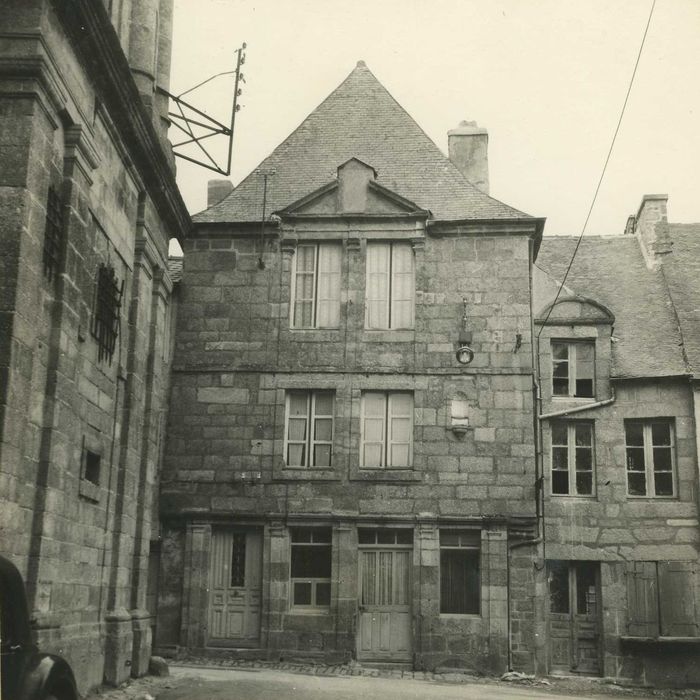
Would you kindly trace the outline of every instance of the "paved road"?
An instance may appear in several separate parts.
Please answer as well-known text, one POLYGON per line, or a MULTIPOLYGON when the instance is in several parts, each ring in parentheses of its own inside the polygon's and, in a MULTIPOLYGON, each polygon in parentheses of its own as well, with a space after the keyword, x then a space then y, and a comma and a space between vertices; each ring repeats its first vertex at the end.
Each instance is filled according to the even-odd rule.
MULTIPOLYGON (((501 684, 482 684, 478 683, 458 684, 395 678, 341 677, 311 676, 264 669, 208 669, 188 667, 171 667, 171 674, 174 678, 193 677, 185 684, 179 680, 177 688, 158 693, 157 700, 279 700, 301 698, 305 700, 429 700, 520 700, 525 699, 572 700, 572 695, 562 695, 531 687, 512 687, 501 684)), ((625 695, 625 700, 641 700, 638 696, 625 695)), ((585 694, 587 698, 605 697, 585 694)))

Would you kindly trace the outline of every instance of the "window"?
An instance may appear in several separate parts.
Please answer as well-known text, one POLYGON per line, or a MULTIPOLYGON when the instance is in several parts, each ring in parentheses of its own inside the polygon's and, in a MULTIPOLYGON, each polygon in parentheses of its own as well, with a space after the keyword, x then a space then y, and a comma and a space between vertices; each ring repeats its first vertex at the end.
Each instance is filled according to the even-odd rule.
POLYGON ((593 478, 594 456, 593 445, 593 423, 578 421, 552 422, 551 444, 552 494, 559 495, 593 495, 594 491, 593 478))
POLYGON ((549 560, 547 564, 547 577, 549 592, 549 607, 550 613, 558 614, 586 616, 590 619, 595 619, 598 608, 598 592, 599 564, 595 562, 559 560, 549 560))
POLYGON ((92 334, 98 343, 98 360, 108 359, 110 363, 115 349, 120 319, 119 315, 124 283, 118 284, 114 268, 102 264, 98 271, 95 304, 92 327, 92 334))
POLYGON ((48 191, 46 210, 45 230, 43 248, 43 260, 44 274, 49 281, 53 280, 60 266, 63 226, 62 223, 62 212, 61 199, 55 188, 51 186, 48 191))
POLYGON ((332 463, 332 455, 334 412, 334 393, 330 391, 291 391, 287 393, 286 457, 287 466, 306 467, 330 467, 332 463))
POLYGON ((81 497, 94 502, 98 502, 100 498, 101 464, 101 456, 98 445, 98 440, 84 436, 81 460, 81 466, 79 486, 78 492, 81 497))
POLYGON ((412 458, 413 406, 413 395, 407 392, 375 392, 367 391, 362 394, 362 427, 361 450, 361 466, 369 468, 392 467, 407 467, 411 465, 412 458))
POLYGON ((414 324, 414 258, 410 243, 368 243, 367 248, 366 324, 367 329, 411 329, 414 324))
POLYGON ((695 583, 696 579, 695 562, 685 561, 636 561, 629 562, 627 574, 628 599, 627 603, 628 617, 628 635, 639 637, 698 637, 698 630, 695 599, 695 583))
POLYGON ((670 497, 675 496, 674 467, 675 458, 673 445, 674 439, 673 422, 667 419, 649 419, 645 420, 625 420, 627 484, 629 496, 670 497))
POLYGON ((594 358, 595 354, 593 342, 578 342, 552 341, 552 376, 553 386, 552 391, 554 396, 562 396, 586 398, 594 397, 594 358))
POLYGON ((480 532, 472 530, 440 530, 440 612, 456 614, 480 614, 480 532))
POLYGON ((291 528, 291 572, 292 606, 303 609, 326 608, 330 606, 332 541, 330 528, 300 528, 291 528))
POLYGON ((100 474, 101 456, 88 450, 85 452, 85 465, 83 478, 88 481, 98 486, 100 482, 100 474))
POLYGON ((341 245, 333 243, 299 244, 296 252, 292 294, 293 298, 292 327, 296 329, 327 328, 339 328, 340 303, 341 245))
POLYGON ((408 528, 381 528, 377 529, 371 528, 358 528, 358 543, 361 545, 412 545, 413 541, 413 530, 408 528))

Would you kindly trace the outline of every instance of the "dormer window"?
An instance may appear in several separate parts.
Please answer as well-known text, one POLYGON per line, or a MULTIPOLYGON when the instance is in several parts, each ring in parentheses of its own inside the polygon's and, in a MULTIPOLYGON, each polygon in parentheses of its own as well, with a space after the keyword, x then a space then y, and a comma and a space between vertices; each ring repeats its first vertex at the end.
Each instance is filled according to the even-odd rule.
POLYGON ((552 341, 552 394, 556 397, 591 398, 595 396, 595 350, 593 341, 558 341, 552 341))

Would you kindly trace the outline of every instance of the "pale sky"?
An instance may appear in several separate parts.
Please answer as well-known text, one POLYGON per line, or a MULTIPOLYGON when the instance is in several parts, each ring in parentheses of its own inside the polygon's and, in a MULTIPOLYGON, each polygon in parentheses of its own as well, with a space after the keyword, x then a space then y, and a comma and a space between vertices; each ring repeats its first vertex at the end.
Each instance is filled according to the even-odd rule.
MULTIPOLYGON (((343 81, 360 58, 440 148, 447 152, 447 131, 466 118, 488 128, 491 195, 532 215, 546 217, 545 234, 579 235, 621 110, 652 0, 194 0, 176 0, 171 92, 176 94, 214 74, 234 68, 234 51, 244 40, 248 44, 241 110, 237 117, 231 179, 235 185, 284 140, 323 99, 343 81)), ((678 222, 700 222, 700 0, 657 0, 650 30, 617 142, 587 233, 621 235, 628 215, 635 212, 644 193, 668 193, 670 220, 678 222)), ((197 107, 227 123, 229 117, 233 78, 222 77, 188 96, 197 107)), ((220 176, 178 159, 178 182, 192 214, 206 207, 206 181, 220 176)))

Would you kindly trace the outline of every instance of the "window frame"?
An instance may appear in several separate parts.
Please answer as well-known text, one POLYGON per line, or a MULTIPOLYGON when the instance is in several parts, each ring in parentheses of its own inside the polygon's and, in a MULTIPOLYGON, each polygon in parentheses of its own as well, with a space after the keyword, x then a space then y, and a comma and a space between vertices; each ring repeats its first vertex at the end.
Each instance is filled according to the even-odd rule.
POLYGON ((625 444, 625 469, 627 497, 631 499, 642 499, 646 498, 663 499, 676 499, 678 495, 676 445, 675 418, 655 417, 653 418, 633 418, 624 420, 625 444), (639 445, 629 444, 628 427, 635 424, 641 424, 643 433, 644 472, 629 469, 629 449, 640 449, 639 445), (663 448, 668 448, 670 455, 670 470, 654 470, 654 447, 663 448), (654 475, 658 472, 671 474, 672 493, 657 495, 656 486, 654 475), (667 425, 669 429, 669 445, 653 445, 653 431, 652 427, 655 423, 667 425), (630 494, 629 479, 630 472, 635 473, 643 473, 645 477, 645 494, 630 494), (650 484, 653 489, 650 493, 650 484))
POLYGON ((294 612, 309 613, 329 613, 331 606, 333 555, 333 535, 331 527, 291 527, 289 541, 290 545, 289 572, 290 587, 289 598, 290 610, 294 612), (307 576, 293 576, 293 560, 295 547, 314 548, 327 548, 329 560, 329 577, 307 576), (311 585, 311 604, 306 604, 295 603, 295 585, 298 583, 311 585), (317 601, 319 584, 328 584, 328 604, 319 604, 317 601), (295 540, 295 536, 303 533, 309 533, 309 541, 295 540), (321 531, 331 536, 327 539, 315 541, 314 537, 321 537, 321 531))
POLYGON ((331 330, 340 328, 340 300, 342 269, 342 261, 343 251, 341 243, 333 241, 312 241, 297 244, 293 259, 290 298, 290 330, 331 330), (330 325, 319 325, 318 313, 319 303, 319 278, 322 274, 337 274, 336 302, 335 313, 337 323, 330 325), (297 299, 297 293, 300 288, 298 279, 300 274, 310 274, 306 272, 299 272, 298 267, 300 258, 299 251, 305 248, 314 248, 314 254, 313 277, 313 291, 311 299, 297 299), (319 263, 321 259, 321 249, 326 247, 337 250, 339 262, 337 273, 328 272, 319 270, 319 263), (297 304, 309 301, 312 305, 312 321, 311 325, 296 324, 295 320, 297 309, 297 304))
POLYGON ((335 390, 329 389, 316 390, 312 389, 287 389, 285 395, 285 421, 284 444, 284 459, 286 468, 299 469, 333 469, 333 450, 335 434, 335 414, 336 394, 335 390), (292 396, 306 395, 305 433, 303 443, 299 440, 290 440, 290 419, 299 419, 301 416, 292 416, 290 411, 292 396), (316 440, 316 420, 331 420, 331 440, 316 440), (305 459, 302 460, 305 464, 291 464, 289 456, 289 446, 303 444, 305 459), (330 397, 332 405, 332 414, 320 414, 316 413, 317 400, 320 395, 326 395, 330 397), (315 448, 319 445, 329 446, 329 465, 315 464, 315 448))
POLYGON ((472 529, 460 528, 440 528, 438 533, 439 557, 439 614, 443 616, 478 617, 482 615, 482 565, 481 558, 482 552, 480 531, 472 529), (447 604, 443 599, 443 581, 445 576, 443 558, 443 552, 463 552, 467 554, 476 555, 476 583, 475 590, 477 597, 475 612, 457 612, 443 609, 447 604), (458 536, 457 544, 443 544, 443 536, 449 533, 458 536))
MULTIPOLYGON (((396 469, 413 469, 413 448, 415 401, 413 392, 402 390, 363 390, 361 394, 360 429, 360 468, 377 470, 396 469), (367 414, 366 409, 367 397, 372 394, 384 396, 384 408, 382 434, 380 445, 381 452, 380 465, 366 465, 365 450, 367 443, 365 439, 367 414), (408 419, 408 442, 395 441, 391 432, 392 418, 403 418, 408 419), (398 395, 410 397, 411 406, 408 414, 395 414, 391 412, 392 398, 398 395), (391 447, 396 444, 406 444, 408 448, 407 464, 391 464, 391 447)), ((374 445, 378 441, 371 441, 374 445)), ((377 419, 376 415, 371 417, 377 419)))
POLYGON ((63 211, 63 199, 58 188, 50 185, 47 192, 45 222, 42 255, 44 276, 51 284, 58 276, 61 269, 63 253, 62 249, 65 231, 63 211))
POLYGON ((550 495, 556 497, 596 498, 596 462, 595 439, 595 426, 593 421, 587 420, 561 420, 551 422, 550 427, 550 495), (576 443, 576 429, 584 425, 590 429, 591 470, 576 469, 576 452, 579 447, 576 443), (554 448, 567 448, 567 473, 568 493, 559 493, 554 491, 554 473, 565 470, 555 469, 554 448), (591 493, 579 493, 576 478, 579 472, 587 474, 590 470, 591 476, 591 493), (567 445, 554 444, 554 436, 555 426, 566 426, 567 434, 567 445))
POLYGON ((571 399, 592 400, 596 399, 596 344, 594 339, 568 339, 552 338, 550 341, 550 350, 551 360, 550 367, 552 399, 571 399), (590 346, 593 355, 592 362, 592 391, 590 396, 584 396, 576 393, 576 385, 578 377, 578 369, 577 348, 581 346, 590 346), (554 346, 557 345, 566 345, 567 349, 568 381, 568 390, 566 394, 555 392, 555 379, 554 372, 556 360, 554 354, 554 346))
POLYGON ((373 331, 392 330, 413 330, 415 325, 416 286, 415 281, 415 257, 411 242, 401 240, 399 241, 368 241, 367 246, 365 272, 366 276, 365 293, 365 330, 373 331), (386 298, 369 300, 370 289, 370 274, 378 274, 370 271, 370 250, 384 246, 388 248, 387 264, 386 275, 386 298), (407 274, 411 276, 410 318, 407 325, 394 325, 396 313, 395 305, 400 301, 396 296, 398 293, 394 278, 397 274, 407 274), (406 273, 395 272, 395 250, 398 246, 408 248, 410 262, 410 270, 406 273), (384 311, 387 321, 387 325, 370 325, 370 301, 382 301, 384 305, 384 311))

